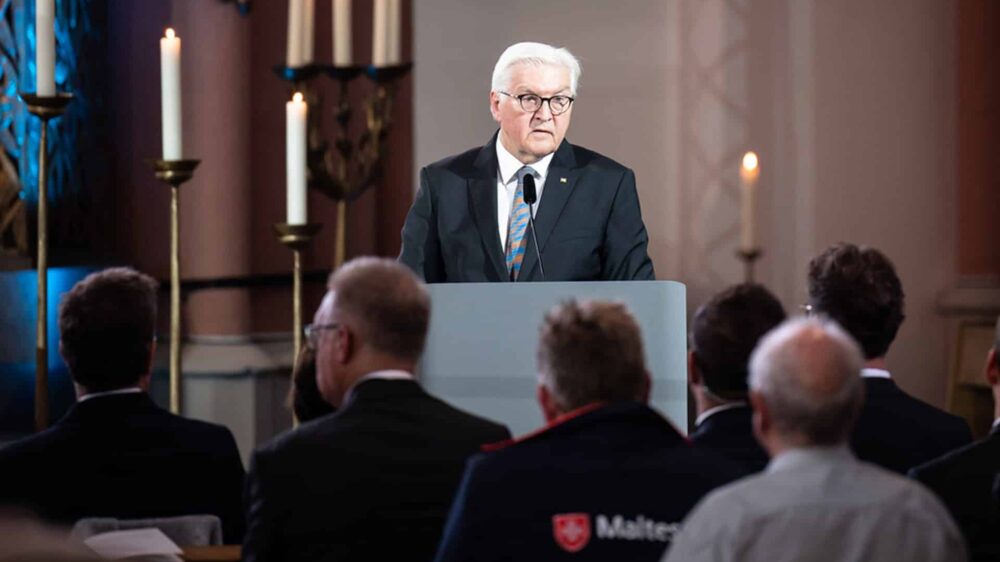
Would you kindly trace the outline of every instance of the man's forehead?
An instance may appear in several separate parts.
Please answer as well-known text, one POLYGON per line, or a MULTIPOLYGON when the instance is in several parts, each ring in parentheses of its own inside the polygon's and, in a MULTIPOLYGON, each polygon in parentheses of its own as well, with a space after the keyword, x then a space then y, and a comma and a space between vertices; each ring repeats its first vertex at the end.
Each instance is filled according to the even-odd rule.
POLYGON ((570 71, 564 67, 556 65, 535 65, 527 63, 520 63, 514 67, 511 76, 511 88, 517 91, 529 91, 539 93, 545 91, 557 92, 570 89, 570 71))

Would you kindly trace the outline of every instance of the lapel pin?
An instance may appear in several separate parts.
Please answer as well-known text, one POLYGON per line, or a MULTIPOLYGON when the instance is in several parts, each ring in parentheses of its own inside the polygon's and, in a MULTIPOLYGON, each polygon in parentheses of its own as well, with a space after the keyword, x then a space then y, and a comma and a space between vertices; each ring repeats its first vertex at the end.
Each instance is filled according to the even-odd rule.
POLYGON ((567 178, 563 177, 560 177, 560 183, 567 183, 567 178))

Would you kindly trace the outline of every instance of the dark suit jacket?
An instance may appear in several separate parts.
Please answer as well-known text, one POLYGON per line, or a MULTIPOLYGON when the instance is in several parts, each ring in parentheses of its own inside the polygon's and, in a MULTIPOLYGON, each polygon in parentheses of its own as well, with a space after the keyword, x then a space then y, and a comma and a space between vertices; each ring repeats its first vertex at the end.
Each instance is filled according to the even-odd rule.
POLYGON ((906 394, 890 379, 867 377, 864 380, 866 393, 864 406, 852 436, 851 447, 859 458, 905 475, 909 469, 970 443, 972 439, 971 431, 963 418, 942 411, 906 394))
POLYGON ((443 523, 468 456, 478 451, 481 445, 510 437, 507 429, 500 425, 465 413, 428 394, 414 381, 369 380, 356 385, 345 407, 332 414, 305 424, 259 448, 252 458, 247 483, 248 529, 243 551, 244 561, 277 560, 397 560, 418 561, 431 559, 440 537, 443 523))
POLYGON ((693 448, 662 416, 643 404, 619 403, 581 409, 548 428, 492 452, 471 459, 453 507, 436 561, 586 560, 659 560, 686 514, 709 491, 741 476, 744 472, 712 452, 693 448), (577 533, 567 534, 561 528, 567 517, 575 519, 577 533), (579 549, 572 554, 567 547, 579 549))
MULTIPOLYGON (((546 281, 626 280, 651 280, 655 278, 652 262, 647 254, 648 237, 642 220, 633 172, 612 160, 564 140, 553 156, 535 218, 535 225, 546 281)), ((492 282, 509 280, 497 222, 497 160, 494 136, 488 144, 427 166, 421 172, 420 187, 402 230, 402 248, 399 260, 411 268, 427 282, 492 282)), ((527 245, 518 281, 540 281, 542 277, 537 260, 534 240, 529 229, 527 245)))
POLYGON ((242 490, 244 470, 233 436, 226 427, 179 417, 159 408, 146 393, 99 396, 75 404, 60 421, 47 430, 12 444, 0 451, 0 503, 20 505, 37 511, 42 518, 68 525, 83 517, 110 517, 125 519, 176 516, 190 514, 215 514, 223 520, 224 541, 238 544, 243 537, 242 490))
POLYGON ((753 472, 758 472, 764 469, 769 461, 769 456, 760 445, 753 434, 752 419, 752 409, 747 405, 732 408, 714 413, 697 426, 690 438, 696 447, 712 450, 753 472))
POLYGON ((962 530, 969 546, 970 554, 973 560, 993 561, 1000 560, 1000 500, 996 496, 995 486, 1000 475, 1000 429, 995 429, 986 439, 962 448, 911 470, 909 474, 934 491, 943 501, 962 530))

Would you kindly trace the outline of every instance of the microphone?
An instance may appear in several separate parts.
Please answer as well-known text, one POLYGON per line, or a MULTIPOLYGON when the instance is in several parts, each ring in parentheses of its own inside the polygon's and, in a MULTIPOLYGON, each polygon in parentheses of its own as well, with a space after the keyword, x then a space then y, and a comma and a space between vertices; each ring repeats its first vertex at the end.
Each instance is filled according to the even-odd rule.
POLYGON ((532 206, 537 200, 537 196, 534 176, 530 174, 526 174, 523 179, 523 197, 525 202, 529 208, 529 224, 534 242, 535 251, 538 262, 539 268, 543 281, 545 281, 545 276, 544 269, 539 249, 537 235, 535 231, 532 206))

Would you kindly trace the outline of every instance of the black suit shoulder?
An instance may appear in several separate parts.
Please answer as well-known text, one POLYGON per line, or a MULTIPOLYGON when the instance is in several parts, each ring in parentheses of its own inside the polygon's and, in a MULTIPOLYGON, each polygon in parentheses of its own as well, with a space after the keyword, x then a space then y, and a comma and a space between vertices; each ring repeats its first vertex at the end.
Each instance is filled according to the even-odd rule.
POLYGON ((242 460, 231 432, 223 426, 179 417, 160 408, 144 393, 95 398, 75 404, 63 419, 45 431, 15 443, 0 452, 0 470, 5 476, 0 483, 0 501, 31 508, 45 519, 68 524, 82 517, 112 517, 128 519, 207 513, 218 515, 223 522, 224 540, 238 543, 243 533, 241 491, 244 475, 242 460))
POLYGON ((866 400, 852 438, 852 447, 860 458, 902 474, 914 467, 972 442, 971 431, 963 418, 940 410, 902 391, 889 379, 865 378, 866 400))
POLYGON ((910 475, 934 491, 947 507, 963 532, 969 545, 973 560, 996 560, 1000 557, 1000 502, 998 486, 1000 477, 1000 434, 994 433, 988 438, 961 448, 911 470, 910 475))

